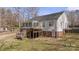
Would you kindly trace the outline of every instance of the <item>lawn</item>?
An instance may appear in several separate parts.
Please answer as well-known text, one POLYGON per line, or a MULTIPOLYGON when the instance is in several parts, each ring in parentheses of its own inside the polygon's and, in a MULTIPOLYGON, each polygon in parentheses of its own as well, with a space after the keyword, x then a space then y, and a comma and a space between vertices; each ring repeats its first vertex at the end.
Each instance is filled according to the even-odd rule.
POLYGON ((0 50, 3 51, 75 51, 79 50, 79 34, 75 33, 72 34, 67 34, 62 38, 52 38, 44 37, 32 39, 28 39, 26 38, 23 40, 18 40, 14 38, 11 37, 9 38, 10 40, 5 39, 7 40, 1 40, 0 43, 0 50))

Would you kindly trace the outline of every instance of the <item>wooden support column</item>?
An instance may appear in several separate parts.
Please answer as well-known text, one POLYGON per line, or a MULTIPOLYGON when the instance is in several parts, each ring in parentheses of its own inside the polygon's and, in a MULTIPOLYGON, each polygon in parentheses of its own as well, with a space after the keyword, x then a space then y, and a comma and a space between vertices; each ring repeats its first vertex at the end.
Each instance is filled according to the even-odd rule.
POLYGON ((32 33, 34 39, 34 30, 32 30, 32 33))

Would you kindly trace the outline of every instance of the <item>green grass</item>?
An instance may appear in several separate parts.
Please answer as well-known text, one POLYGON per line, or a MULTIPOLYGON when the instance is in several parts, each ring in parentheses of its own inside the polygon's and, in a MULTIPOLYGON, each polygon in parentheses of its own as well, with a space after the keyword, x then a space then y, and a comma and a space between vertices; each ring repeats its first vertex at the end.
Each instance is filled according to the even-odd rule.
POLYGON ((3 51, 79 51, 79 34, 73 34, 75 33, 71 34, 67 34, 62 38, 61 39, 55 38, 46 38, 42 37, 44 38, 29 39, 25 38, 24 40, 19 40, 12 38, 8 38, 11 39, 11 40, 6 41, 8 40, 4 41, 6 40, 1 40, 0 43, 0 50, 3 51))

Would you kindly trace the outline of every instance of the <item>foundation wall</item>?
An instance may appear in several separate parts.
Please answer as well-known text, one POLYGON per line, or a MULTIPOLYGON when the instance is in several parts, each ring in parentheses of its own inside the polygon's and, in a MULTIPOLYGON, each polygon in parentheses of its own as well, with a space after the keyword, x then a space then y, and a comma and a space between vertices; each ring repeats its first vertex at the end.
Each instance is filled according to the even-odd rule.
POLYGON ((61 32, 57 32, 57 37, 63 37, 64 36, 64 32, 62 30, 61 32))
POLYGON ((43 31, 43 36, 46 37, 52 37, 52 32, 48 31, 43 31))

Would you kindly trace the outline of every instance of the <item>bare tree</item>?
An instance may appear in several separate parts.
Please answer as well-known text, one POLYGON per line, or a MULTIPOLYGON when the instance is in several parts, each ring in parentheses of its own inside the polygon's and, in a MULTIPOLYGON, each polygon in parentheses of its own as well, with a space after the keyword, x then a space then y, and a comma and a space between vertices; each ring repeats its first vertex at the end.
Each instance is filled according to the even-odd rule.
POLYGON ((37 16, 38 15, 38 11, 40 9, 36 7, 25 7, 21 8, 23 7, 19 8, 21 7, 18 7, 14 8, 17 14, 19 24, 19 29, 21 25, 21 21, 19 17, 18 16, 20 15, 24 16, 23 17, 22 21, 23 19, 26 23, 26 19, 28 19, 28 20, 37 16))
POLYGON ((79 22, 78 18, 79 19, 78 15, 79 17, 79 12, 78 14, 79 11, 69 11, 67 12, 67 16, 69 23, 69 28, 71 28, 73 33, 73 30, 77 25, 78 27, 79 22))
POLYGON ((16 12, 19 25, 19 29, 21 26, 21 19, 19 18, 20 14, 21 7, 20 9, 20 7, 16 7, 14 8, 16 12))
POLYGON ((18 28, 18 25, 20 29, 21 23, 22 21, 23 23, 23 18, 21 13, 20 12, 21 8, 15 8, 15 11, 13 10, 14 8, 0 8, 0 27, 3 29, 7 28, 7 29, 11 30, 17 26, 18 28))
POLYGON ((4 8, 0 8, 0 19, 1 17, 0 21, 2 21, 0 23, 1 27, 4 26, 4 22, 5 16, 5 9, 4 8))
POLYGON ((21 14, 23 19, 21 19, 25 22, 27 18, 26 17, 27 11, 26 13, 26 8, 24 7, 22 8, 21 9, 21 14))
POLYGON ((38 14, 39 8, 35 7, 27 7, 26 10, 27 15, 26 13, 27 17, 28 20, 37 16, 38 14))
POLYGON ((74 17, 74 12, 72 11, 68 11, 67 14, 67 16, 69 20, 68 19, 69 23, 69 26, 73 27, 74 23, 75 15, 74 17))

